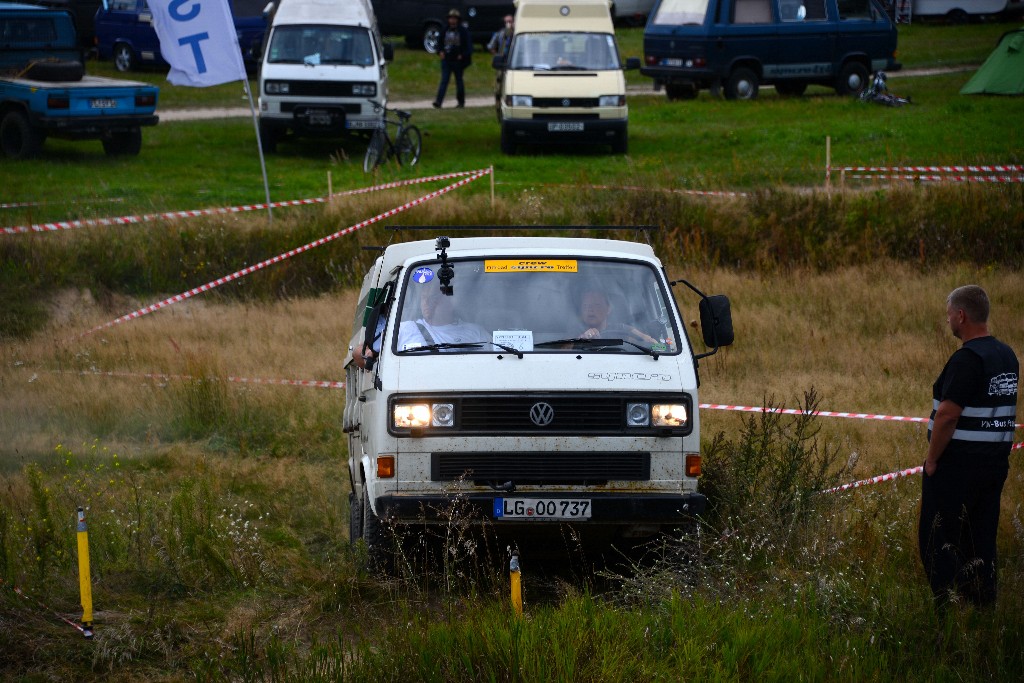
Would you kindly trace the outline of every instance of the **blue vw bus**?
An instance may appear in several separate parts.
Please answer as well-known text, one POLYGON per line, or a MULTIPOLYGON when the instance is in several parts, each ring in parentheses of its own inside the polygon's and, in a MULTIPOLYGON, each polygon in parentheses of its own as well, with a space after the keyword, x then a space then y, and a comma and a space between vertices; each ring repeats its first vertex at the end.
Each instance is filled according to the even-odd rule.
POLYGON ((902 67, 896 60, 897 30, 878 0, 659 0, 649 17, 644 34, 644 64, 640 72, 654 79, 656 87, 664 87, 669 99, 695 98, 700 89, 720 90, 727 99, 755 99, 761 84, 772 84, 781 95, 801 95, 810 83, 832 87, 841 95, 858 94, 867 84, 869 73, 879 70, 895 71, 902 67))

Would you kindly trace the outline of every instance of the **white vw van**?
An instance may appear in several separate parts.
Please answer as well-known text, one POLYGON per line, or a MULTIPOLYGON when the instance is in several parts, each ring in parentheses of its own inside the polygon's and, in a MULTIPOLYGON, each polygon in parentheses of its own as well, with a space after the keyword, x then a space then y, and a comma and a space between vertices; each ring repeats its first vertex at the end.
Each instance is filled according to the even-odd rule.
POLYGON ((289 132, 294 136, 338 136, 355 133, 365 134, 380 126, 382 111, 375 111, 374 102, 386 103, 388 92, 387 63, 393 56, 390 44, 381 42, 370 0, 278 0, 271 12, 271 21, 259 74, 259 118, 261 142, 265 152, 273 152, 278 142, 289 132))
POLYGON ((732 342, 732 325, 726 296, 706 297, 685 281, 669 282, 663 267, 648 244, 613 240, 530 237, 441 238, 388 245, 364 278, 346 362, 346 401, 342 426, 349 436, 350 540, 364 539, 372 559, 385 564, 393 546, 385 532, 389 527, 405 538, 428 526, 444 528, 455 502, 463 506, 460 517, 520 544, 567 532, 587 543, 630 541, 683 525, 707 503, 697 486, 701 468, 697 360, 732 342), (706 352, 694 354, 671 288, 679 283, 698 293, 706 352), (368 363, 353 357, 363 345, 374 350, 368 363))
MULTIPOLYGON (((515 18, 515 32, 508 56, 495 56, 492 66, 500 71, 497 95, 497 112, 501 127, 501 148, 504 154, 515 154, 520 143, 567 144, 610 144, 614 153, 626 153, 628 149, 628 111, 623 68, 615 39, 609 0, 518 0, 515 18)), ((625 68, 640 68, 639 59, 629 59, 625 68)))

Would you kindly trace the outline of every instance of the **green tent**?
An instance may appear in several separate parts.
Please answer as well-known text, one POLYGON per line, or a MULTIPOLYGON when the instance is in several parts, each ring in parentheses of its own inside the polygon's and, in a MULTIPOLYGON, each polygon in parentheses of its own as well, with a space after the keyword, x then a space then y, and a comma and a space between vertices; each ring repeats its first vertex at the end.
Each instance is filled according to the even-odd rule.
POLYGON ((960 91, 960 94, 985 94, 1024 95, 1024 28, 1004 33, 996 48, 975 74, 960 91))

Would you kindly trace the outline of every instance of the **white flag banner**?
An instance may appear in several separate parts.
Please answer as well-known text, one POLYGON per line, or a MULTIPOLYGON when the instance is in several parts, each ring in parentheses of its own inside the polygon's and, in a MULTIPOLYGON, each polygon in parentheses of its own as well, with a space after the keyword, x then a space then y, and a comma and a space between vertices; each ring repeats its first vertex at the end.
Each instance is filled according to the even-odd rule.
POLYGON ((154 26, 159 39, 162 55, 171 68, 167 80, 176 85, 203 87, 247 79, 228 0, 149 0, 154 26))

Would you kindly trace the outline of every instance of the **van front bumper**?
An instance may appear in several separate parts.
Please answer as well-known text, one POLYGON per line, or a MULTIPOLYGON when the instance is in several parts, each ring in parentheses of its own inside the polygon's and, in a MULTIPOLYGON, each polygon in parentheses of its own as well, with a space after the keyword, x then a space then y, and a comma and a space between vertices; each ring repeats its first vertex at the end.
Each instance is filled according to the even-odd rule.
POLYGON ((516 143, 573 144, 613 144, 627 135, 628 119, 518 119, 505 117, 502 122, 516 143))
POLYGON ((683 523, 690 517, 703 513, 707 500, 704 495, 697 493, 668 494, 664 493, 650 494, 625 493, 534 492, 443 495, 388 495, 376 498, 376 509, 380 518, 399 523, 448 522, 457 508, 460 519, 468 517, 479 522, 486 519, 495 524, 536 524, 565 522, 593 525, 622 525, 642 523, 649 524, 670 525, 683 523), (519 498, 569 500, 585 499, 591 502, 590 519, 575 521, 570 519, 540 520, 496 518, 494 514, 495 501, 501 498, 511 502, 519 498))

